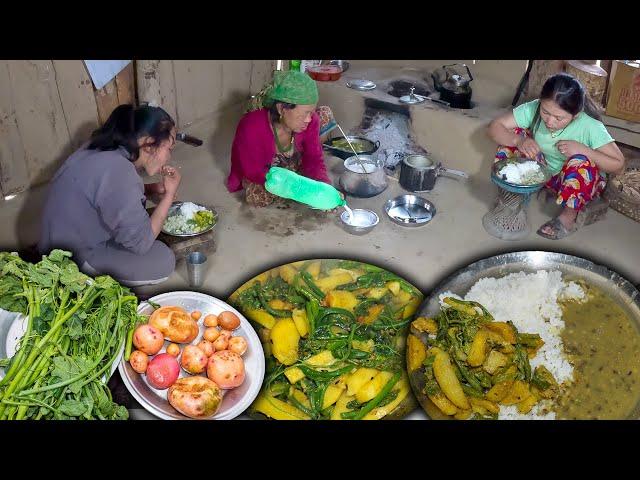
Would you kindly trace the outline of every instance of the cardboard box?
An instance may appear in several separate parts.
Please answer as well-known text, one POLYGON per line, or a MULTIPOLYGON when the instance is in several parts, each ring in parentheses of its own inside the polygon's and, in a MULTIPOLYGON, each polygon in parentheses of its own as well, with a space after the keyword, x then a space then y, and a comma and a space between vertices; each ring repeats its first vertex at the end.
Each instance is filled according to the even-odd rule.
POLYGON ((640 123, 640 65, 636 64, 626 64, 623 62, 613 61, 608 91, 608 99, 606 109, 606 115, 617 118, 640 123))

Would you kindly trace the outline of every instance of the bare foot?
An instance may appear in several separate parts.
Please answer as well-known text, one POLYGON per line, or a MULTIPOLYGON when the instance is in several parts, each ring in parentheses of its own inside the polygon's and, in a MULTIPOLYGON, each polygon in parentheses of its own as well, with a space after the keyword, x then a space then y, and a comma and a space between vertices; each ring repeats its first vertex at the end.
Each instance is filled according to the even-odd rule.
MULTIPOLYGON (((570 231, 574 226, 578 212, 570 207, 565 207, 562 212, 558 217, 559 220, 566 229, 570 231)), ((555 232, 551 226, 545 226, 542 230, 542 232, 552 236, 555 232)))

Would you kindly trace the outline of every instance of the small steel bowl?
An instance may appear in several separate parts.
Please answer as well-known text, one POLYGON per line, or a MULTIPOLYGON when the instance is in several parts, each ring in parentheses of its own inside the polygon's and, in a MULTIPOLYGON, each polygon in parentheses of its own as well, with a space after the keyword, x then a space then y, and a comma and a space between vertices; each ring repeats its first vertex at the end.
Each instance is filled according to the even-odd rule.
POLYGON ((341 213, 340 218, 345 229, 348 232, 355 235, 363 235, 371 231, 379 222, 379 217, 375 212, 365 209, 352 209, 354 217, 359 217, 363 220, 361 225, 353 225, 348 223, 349 214, 346 210, 341 213))
POLYGON ((435 216, 436 212, 435 206, 427 200, 417 195, 408 194, 396 197, 387 201, 384 206, 384 211, 391 220, 399 225, 413 227, 425 225, 435 216))

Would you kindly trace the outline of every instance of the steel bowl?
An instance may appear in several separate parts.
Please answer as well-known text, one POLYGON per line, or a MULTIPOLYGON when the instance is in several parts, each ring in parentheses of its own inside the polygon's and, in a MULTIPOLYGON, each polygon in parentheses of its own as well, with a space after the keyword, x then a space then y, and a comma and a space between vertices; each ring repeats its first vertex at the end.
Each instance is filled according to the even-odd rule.
POLYGON ((348 223, 349 214, 346 210, 340 214, 340 218, 345 229, 348 232, 355 235, 363 235, 371 231, 379 222, 379 217, 375 212, 365 209, 352 209, 354 217, 361 219, 358 225, 355 225, 348 223))
POLYGON ((508 181, 499 175, 499 171, 505 166, 510 163, 522 163, 532 161, 531 159, 522 157, 510 158, 499 160, 492 165, 491 176, 491 180, 500 187, 510 192, 523 194, 536 192, 543 188, 544 186, 553 175, 550 169, 546 165, 540 164, 544 179, 542 182, 535 184, 516 184, 508 181))
MULTIPOLYGON (((177 233, 171 233, 164 229, 164 223, 161 231, 165 234, 176 237, 191 237, 200 235, 206 233, 210 231, 217 225, 219 217, 217 211, 213 208, 209 206, 199 204, 194 202, 196 205, 204 207, 213 212, 214 218, 214 223, 209 227, 203 230, 198 232, 181 234, 177 233)), ((185 202, 178 201, 180 202, 174 202, 169 209, 168 216, 169 216, 185 202)))
POLYGON ((419 196, 410 194, 406 194, 394 198, 387 201, 384 206, 384 211, 391 221, 400 225, 405 226, 413 227, 426 225, 436 215, 436 209, 433 203, 419 196))

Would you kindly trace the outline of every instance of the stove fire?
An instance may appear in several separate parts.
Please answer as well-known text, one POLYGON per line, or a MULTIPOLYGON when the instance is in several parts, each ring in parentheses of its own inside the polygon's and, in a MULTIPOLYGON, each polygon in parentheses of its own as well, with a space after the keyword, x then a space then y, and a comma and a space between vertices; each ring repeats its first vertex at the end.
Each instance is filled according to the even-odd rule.
POLYGON ((351 134, 364 137, 374 142, 380 142, 379 148, 375 154, 377 160, 384 164, 387 171, 392 174, 399 169, 399 164, 404 157, 411 154, 427 154, 426 150, 416 143, 411 134, 408 110, 405 106, 400 106, 372 101, 368 99, 361 125, 351 134))

